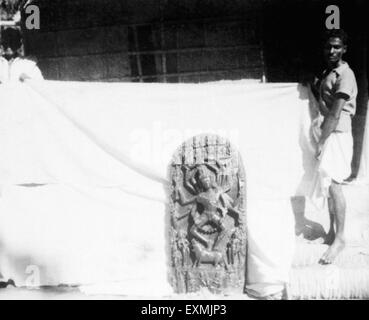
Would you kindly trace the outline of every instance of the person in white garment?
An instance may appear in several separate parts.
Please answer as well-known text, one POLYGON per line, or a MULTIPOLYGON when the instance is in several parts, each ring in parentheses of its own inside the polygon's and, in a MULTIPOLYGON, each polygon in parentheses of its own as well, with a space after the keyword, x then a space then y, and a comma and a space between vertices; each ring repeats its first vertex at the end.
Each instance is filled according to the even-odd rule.
POLYGON ((347 63, 342 59, 347 50, 347 35, 342 29, 334 29, 327 32, 324 44, 324 54, 327 68, 324 72, 320 80, 318 88, 320 100, 319 103, 320 111, 323 116, 323 122, 320 127, 320 132, 316 152, 316 156, 319 161, 318 171, 323 182, 323 186, 327 186, 327 192, 329 211, 331 219, 331 227, 326 242, 329 246, 328 250, 324 253, 320 260, 320 264, 328 264, 333 263, 345 246, 344 228, 345 222, 346 203, 344 194, 342 190, 342 183, 351 175, 351 164, 353 153, 353 139, 351 129, 351 120, 356 110, 356 99, 358 91, 357 85, 354 73, 347 63))
POLYGON ((21 33, 18 29, 14 28, 7 28, 1 32, 1 43, 0 50, 1 54, 0 61, 0 84, 19 82, 20 81, 25 81, 26 79, 41 80, 43 79, 42 73, 35 62, 23 57, 21 53, 22 44, 22 40, 21 33))

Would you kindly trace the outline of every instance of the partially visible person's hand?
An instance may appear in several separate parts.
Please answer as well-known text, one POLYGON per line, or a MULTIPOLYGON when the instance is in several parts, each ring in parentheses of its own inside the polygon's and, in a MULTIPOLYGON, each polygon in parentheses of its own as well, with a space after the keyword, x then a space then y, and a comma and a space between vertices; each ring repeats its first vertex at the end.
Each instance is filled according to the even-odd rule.
POLYGON ((20 81, 23 82, 28 79, 30 79, 30 78, 27 74, 23 73, 22 73, 19 78, 20 81))
POLYGON ((308 86, 313 87, 316 81, 315 80, 315 75, 313 73, 309 72, 300 76, 299 82, 304 86, 308 86))
POLYGON ((303 77, 300 81, 301 85, 305 87, 311 87, 311 83, 312 83, 311 79, 307 77, 303 77))

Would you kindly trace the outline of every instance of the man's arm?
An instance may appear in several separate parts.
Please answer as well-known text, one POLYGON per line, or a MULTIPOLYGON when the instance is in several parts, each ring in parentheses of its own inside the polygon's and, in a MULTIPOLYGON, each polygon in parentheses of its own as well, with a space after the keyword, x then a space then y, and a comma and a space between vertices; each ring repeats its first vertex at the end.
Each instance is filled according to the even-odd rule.
POLYGON ((341 113, 346 102, 348 98, 347 94, 339 93, 335 97, 332 108, 325 117, 323 123, 321 127, 321 136, 317 147, 316 158, 319 158, 321 154, 324 145, 331 133, 336 130, 340 117, 341 113))
POLYGON ((319 144, 323 145, 326 141, 332 132, 336 130, 340 117, 341 113, 346 102, 348 98, 348 96, 347 95, 342 93, 338 93, 335 97, 332 108, 327 115, 324 120, 321 129, 322 129, 322 133, 320 139, 319 144))
POLYGON ((321 114, 325 117, 327 117, 329 115, 330 111, 327 107, 324 101, 322 100, 320 101, 319 102, 319 110, 321 114))
POLYGON ((321 83, 321 80, 316 77, 315 77, 313 81, 310 84, 310 88, 315 98, 319 103, 318 104, 320 113, 325 117, 329 114, 329 110, 326 105, 324 101, 320 99, 320 92, 319 88, 321 83))
POLYGON ((312 77, 312 79, 306 83, 309 85, 310 85, 311 92, 312 92, 316 100, 319 101, 320 95, 319 90, 320 82, 318 78, 316 77, 312 77))

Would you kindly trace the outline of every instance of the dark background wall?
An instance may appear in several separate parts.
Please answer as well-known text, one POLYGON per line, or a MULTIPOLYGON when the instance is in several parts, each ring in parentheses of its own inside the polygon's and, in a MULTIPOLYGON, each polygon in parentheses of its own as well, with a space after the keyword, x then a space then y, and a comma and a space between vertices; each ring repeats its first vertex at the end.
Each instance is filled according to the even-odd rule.
POLYGON ((49 1, 36 1, 32 3, 39 5, 41 16, 41 30, 30 30, 24 29, 26 53, 37 58, 39 65, 47 79, 62 80, 93 81, 119 81, 130 75, 130 70, 128 58, 128 51, 127 30, 126 26, 121 24, 122 20, 119 14, 123 11, 120 7, 120 1, 98 1, 94 0, 84 1, 61 1, 57 0, 49 1))
POLYGON ((341 13, 341 26, 349 33, 350 41, 346 59, 354 70, 359 84, 358 108, 353 127, 355 138, 355 158, 353 162, 353 173, 358 168, 367 104, 367 48, 368 12, 365 0, 346 0, 336 1, 314 0, 106 0, 34 0, 41 10, 41 31, 25 31, 26 52, 36 57, 46 78, 61 80, 177 82, 200 82, 224 79, 266 78, 269 82, 292 82, 301 81, 309 76, 320 73, 323 68, 321 50, 321 37, 325 31, 326 7, 333 4, 339 6, 341 13))
POLYGON ((132 0, 128 1, 112 0, 81 0, 47 1, 37 0, 33 2, 41 7, 41 31, 25 31, 26 49, 29 54, 36 56, 47 77, 54 79, 76 80, 197 82, 224 79, 262 78, 263 60, 260 42, 260 9, 263 1, 221 0, 210 1, 198 0, 132 0))
POLYGON ((337 4, 341 10, 341 26, 350 33, 351 43, 347 58, 360 78, 365 59, 363 40, 366 35, 364 24, 367 20, 364 0, 344 0, 338 1, 312 0, 125 0, 33 0, 41 9, 41 31, 25 31, 26 52, 37 57, 47 76, 54 79, 141 81, 207 81, 211 78, 261 78, 264 71, 269 82, 299 81, 307 75, 322 70, 320 38, 325 29, 326 7, 331 4, 337 4))

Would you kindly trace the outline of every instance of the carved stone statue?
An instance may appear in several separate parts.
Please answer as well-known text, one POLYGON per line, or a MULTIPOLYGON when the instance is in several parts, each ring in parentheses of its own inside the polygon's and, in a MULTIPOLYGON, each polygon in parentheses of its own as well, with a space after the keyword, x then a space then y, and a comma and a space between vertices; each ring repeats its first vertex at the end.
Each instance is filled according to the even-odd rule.
POLYGON ((172 254, 173 278, 173 284, 178 292, 194 292, 205 286, 213 292, 220 292, 226 288, 233 288, 242 292, 245 273, 246 240, 245 221, 245 176, 239 154, 231 147, 229 142, 219 136, 205 135, 195 137, 183 145, 175 155, 171 167, 172 188, 171 193, 171 218, 172 224, 171 245, 181 252, 181 263, 178 263, 178 258, 172 254))

